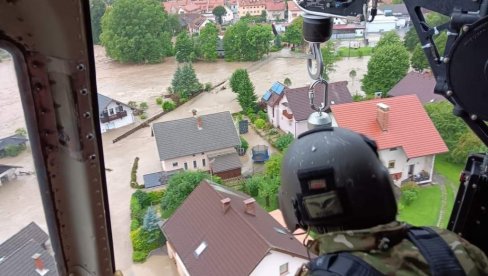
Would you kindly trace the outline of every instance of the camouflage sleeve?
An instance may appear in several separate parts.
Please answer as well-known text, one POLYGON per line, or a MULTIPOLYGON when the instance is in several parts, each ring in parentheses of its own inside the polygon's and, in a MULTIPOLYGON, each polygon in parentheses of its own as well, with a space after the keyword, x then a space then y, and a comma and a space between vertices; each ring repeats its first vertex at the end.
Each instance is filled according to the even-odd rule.
POLYGON ((486 256, 479 248, 463 239, 461 239, 467 254, 474 263, 475 265, 474 271, 467 271, 467 275, 488 275, 488 260, 486 256))

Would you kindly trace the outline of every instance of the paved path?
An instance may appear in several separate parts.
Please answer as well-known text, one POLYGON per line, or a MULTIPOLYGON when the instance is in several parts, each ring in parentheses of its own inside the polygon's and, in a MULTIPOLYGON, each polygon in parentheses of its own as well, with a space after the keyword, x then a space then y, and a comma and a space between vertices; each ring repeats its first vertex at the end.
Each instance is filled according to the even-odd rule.
POLYGON ((436 225, 438 227, 444 227, 443 222, 446 215, 447 207, 447 195, 448 197, 446 185, 449 185, 443 176, 434 173, 433 178, 433 182, 439 185, 441 194, 440 207, 440 209, 438 219, 436 225))

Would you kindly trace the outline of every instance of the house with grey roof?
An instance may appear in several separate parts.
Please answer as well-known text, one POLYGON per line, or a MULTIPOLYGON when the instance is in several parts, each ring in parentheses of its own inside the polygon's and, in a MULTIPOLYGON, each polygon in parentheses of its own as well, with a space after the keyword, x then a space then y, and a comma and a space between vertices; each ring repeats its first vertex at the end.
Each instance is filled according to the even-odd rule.
POLYGON ((175 261, 180 275, 210 275, 214 276, 241 275, 293 275, 302 264, 308 262, 307 249, 286 228, 281 225, 252 198, 247 195, 213 183, 205 179, 195 189, 169 219, 162 224, 161 229, 167 239, 168 256, 175 261))
MULTIPOLYGON (((268 117, 270 123, 287 133, 291 133, 295 137, 308 130, 307 121, 310 114, 314 112, 310 105, 308 94, 309 86, 294 88, 289 88, 278 82, 275 82, 270 89, 268 89, 260 100, 266 104, 268 117)), ((330 113, 330 106, 333 105, 353 102, 351 94, 347 86, 347 81, 328 83, 328 102, 329 108, 325 111, 330 113)), ((320 84, 315 87, 315 101, 318 106, 323 101, 324 95, 324 86, 320 84)))
POLYGON ((0 275, 5 276, 16 276, 20 275, 31 276, 58 276, 54 259, 51 252, 48 236, 36 223, 32 222, 1 244, 0 245, 0 275))
POLYGON ((178 170, 197 170, 208 171, 225 179, 240 176, 242 166, 239 158, 236 149, 240 144, 240 140, 230 112, 226 111, 212 114, 197 116, 195 112, 193 117, 170 121, 155 123, 152 126, 152 134, 155 138, 159 156, 161 162, 162 170, 166 172, 178 170))
POLYGON ((133 114, 133 110, 128 105, 98 93, 98 104, 99 112, 100 128, 102 133, 103 133, 109 130, 118 128, 134 123, 135 119, 133 114))
POLYGON ((411 71, 401 80, 388 92, 388 96, 393 97, 399 96, 410 95, 415 94, 423 104, 442 101, 447 100, 442 96, 434 93, 434 89, 436 84, 435 76, 429 71, 421 72, 411 71))

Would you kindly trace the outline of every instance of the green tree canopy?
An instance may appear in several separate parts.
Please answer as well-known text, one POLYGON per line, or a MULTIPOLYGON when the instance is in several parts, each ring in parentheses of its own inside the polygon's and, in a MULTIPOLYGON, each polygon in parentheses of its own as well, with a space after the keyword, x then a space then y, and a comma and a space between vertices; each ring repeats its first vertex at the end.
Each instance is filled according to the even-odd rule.
POLYGON ((386 45, 378 48, 373 54, 368 64, 368 71, 362 82, 362 88, 367 94, 371 95, 380 91, 381 91, 385 97, 392 87, 406 75, 409 68, 409 56, 405 47, 400 44, 395 44, 391 45, 386 45))
POLYGON ((102 18, 102 33, 100 37, 102 44, 106 49, 107 55, 115 60, 123 62, 150 63, 156 63, 162 61, 166 54, 165 49, 172 42, 167 38, 171 36, 164 35, 166 26, 166 14, 164 13, 159 1, 153 0, 118 0, 113 3, 111 8, 107 10, 102 18))
POLYGON ((430 103, 425 106, 425 107, 429 115, 444 141, 449 148, 449 152, 447 156, 448 160, 455 163, 464 163, 469 153, 480 152, 484 152, 487 150, 482 143, 466 125, 463 121, 452 113, 453 107, 450 103, 446 101, 430 103))
POLYGON ((93 44, 99 44, 100 42, 101 26, 101 21, 102 17, 104 14, 106 9, 106 5, 103 0, 91 0, 89 1, 90 5, 90 9, 91 25, 93 44))
POLYGON ((179 15, 180 14, 168 14, 167 19, 166 26, 168 34, 169 33, 173 36, 179 33, 182 29, 180 22, 179 15))
POLYGON ((187 63, 182 66, 178 66, 178 67, 173 77, 172 84, 172 89, 173 93, 178 94, 181 98, 185 98, 187 99, 193 95, 201 91, 202 87, 196 75, 193 67, 191 63, 187 63))
POLYGON ((272 31, 270 25, 254 25, 247 31, 246 37, 248 41, 251 46, 251 53, 247 53, 251 56, 251 60, 256 60, 261 59, 264 54, 268 54, 270 49, 270 43, 273 39, 272 31))
POLYGON ((323 56, 324 69, 322 77, 326 80, 329 80, 329 73, 335 71, 335 62, 337 61, 337 57, 335 53, 335 49, 334 42, 330 40, 325 44, 325 46, 321 48, 322 58, 323 56))
POLYGON ((196 56, 194 52, 194 45, 192 40, 189 36, 187 32, 182 32, 177 36, 175 44, 175 56, 177 61, 181 63, 186 62, 190 62, 194 60, 195 60, 196 56))
POLYGON ((292 84, 292 82, 290 78, 286 77, 284 80, 283 84, 286 86, 290 87, 292 84))
POLYGON ((243 111, 247 112, 250 110, 254 111, 256 107, 257 96, 254 92, 254 86, 251 81, 249 77, 248 73, 246 69, 237 69, 232 75, 230 79, 230 84, 231 88, 234 92, 238 94, 237 99, 243 111))
POLYGON ((401 45, 402 43, 401 39, 398 34, 394 31, 391 31, 384 33, 378 42, 376 46, 376 49, 383 46, 390 45, 401 45))
MULTIPOLYGON (((419 44, 419 39, 416 31, 414 27, 411 27, 407 32, 404 38, 404 44, 406 48, 410 51, 413 51, 417 44, 419 44)), ((434 12, 430 12, 432 13, 427 14, 425 19, 428 25, 432 27, 438 26, 443 24, 449 21, 449 17, 434 12)))
POLYGON ((248 22, 244 20, 240 20, 235 24, 229 27, 228 27, 224 35, 224 41, 225 59, 228 61, 253 61, 261 59, 263 55, 269 53, 270 47, 270 43, 273 39, 271 27, 266 25, 255 25, 249 26, 248 22))
MULTIPOLYGON (((424 52, 420 45, 421 44, 417 44, 414 50, 410 61, 411 63, 412 68, 413 68, 417 71, 421 71, 430 67, 424 52)), ((435 40, 434 41, 440 56, 443 56, 444 53, 447 40, 447 33, 443 32, 433 39, 435 40)))
POLYGON ((221 26, 223 23, 222 17, 226 14, 227 11, 226 10, 223 6, 216 6, 212 11, 213 15, 216 17, 217 21, 221 26))
MULTIPOLYGON (((188 196, 198 185, 202 180, 206 179, 211 180, 211 176, 204 172, 198 171, 184 171, 176 174, 171 177, 168 182, 168 186, 166 192, 163 196, 161 202, 161 206, 163 213, 170 215, 179 207, 188 196)), ((219 178, 214 176, 213 179, 214 182, 222 182, 219 178)))
POLYGON ((291 24, 287 27, 284 34, 283 41, 287 42, 293 45, 294 46, 298 46, 302 45, 304 41, 303 38, 302 30, 303 26, 303 18, 300 16, 293 20, 291 24))
POLYGON ((203 29, 200 31, 199 40, 199 55, 203 60, 210 61, 215 61, 217 58, 217 49, 218 35, 218 31, 215 25, 210 23, 205 25, 203 29))

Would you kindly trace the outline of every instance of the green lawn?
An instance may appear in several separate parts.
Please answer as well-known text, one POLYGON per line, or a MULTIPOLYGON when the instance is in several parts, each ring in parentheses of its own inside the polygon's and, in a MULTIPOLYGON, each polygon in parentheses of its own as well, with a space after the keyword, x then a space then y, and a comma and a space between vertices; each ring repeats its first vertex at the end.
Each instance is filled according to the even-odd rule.
POLYGON ((255 198, 259 205, 268 212, 275 210, 279 208, 278 203, 278 197, 271 197, 270 200, 270 205, 268 208, 266 205, 266 201, 265 199, 258 196, 255 198))
POLYGON ((446 208, 445 215, 441 224, 441 227, 446 227, 453 207, 454 202, 454 198, 457 192, 459 185, 459 179, 460 173, 465 167, 461 164, 454 164, 447 161, 443 154, 436 157, 434 169, 436 173, 444 177, 446 182, 445 183, 447 191, 447 204, 446 208))
POLYGON ((436 185, 432 186, 419 188, 418 198, 409 206, 404 206, 403 210, 399 210, 398 220, 407 222, 413 225, 420 226, 434 226, 436 225, 440 209, 440 187, 436 185))
POLYGON ((361 55, 359 54, 361 51, 362 56, 368 56, 372 54, 373 48, 374 47, 370 47, 366 46, 367 47, 362 47, 357 49, 345 47, 340 47, 337 52, 337 56, 340 57, 357 57, 361 55))

